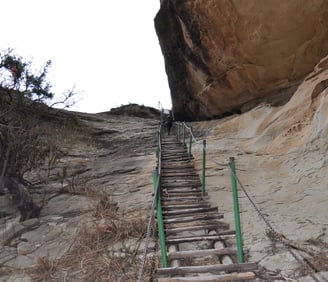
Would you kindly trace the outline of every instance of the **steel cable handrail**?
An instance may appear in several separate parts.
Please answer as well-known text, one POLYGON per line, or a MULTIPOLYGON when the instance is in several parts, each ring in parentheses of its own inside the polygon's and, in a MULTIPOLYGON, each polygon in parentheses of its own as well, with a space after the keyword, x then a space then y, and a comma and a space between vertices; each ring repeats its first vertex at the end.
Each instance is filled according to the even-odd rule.
POLYGON ((141 282, 142 277, 144 270, 146 260, 148 251, 148 249, 152 227, 154 219, 155 211, 155 207, 158 193, 159 187, 159 180, 160 178, 157 179, 156 187, 155 191, 151 208, 151 210, 147 227, 146 236, 146 240, 144 249, 143 253, 139 270, 138 275, 137 282, 141 282))
MULTIPOLYGON (((199 140, 195 139, 197 138, 195 137, 191 127, 189 126, 184 122, 182 123, 181 123, 189 132, 192 139, 196 144, 203 146, 203 142, 199 140)), ((219 166, 223 166, 227 167, 229 166, 229 162, 220 162, 214 159, 211 155, 207 154, 207 155, 209 159, 210 160, 219 166)), ((206 153, 208 153, 208 149, 206 148, 202 148, 204 149, 206 153)))
MULTIPOLYGON (((147 257, 148 249, 153 222, 154 221, 155 209, 160 186, 160 178, 161 177, 157 177, 157 181, 156 182, 154 195, 149 218, 146 234, 146 240, 144 249, 138 274, 137 282, 141 282, 142 276, 144 271, 146 259, 147 257)), ((160 125, 158 132, 158 168, 157 172, 159 176, 160 176, 161 170, 161 127, 160 125)))
POLYGON ((291 248, 284 240, 282 235, 280 234, 275 230, 267 219, 257 206, 255 202, 248 192, 243 184, 238 177, 231 168, 231 163, 229 163, 229 166, 232 174, 240 186, 243 192, 253 207, 256 211, 259 217, 261 218, 272 233, 274 237, 274 240, 282 244, 295 260, 305 268, 313 270, 309 272, 309 274, 314 281, 319 282, 321 282, 314 276, 313 271, 315 271, 308 261, 298 257, 294 251, 291 248))
MULTIPOLYGON (((309 272, 309 274, 314 281, 319 282, 321 282, 314 276, 313 271, 315 271, 308 261, 304 260, 303 257, 299 258, 296 254, 291 248, 283 239, 282 235, 281 235, 275 230, 267 219, 257 206, 254 201, 250 195, 247 191, 245 187, 232 169, 231 162, 223 163, 217 161, 212 157, 208 154, 207 153, 208 158, 213 162, 219 166, 228 166, 230 170, 232 175, 238 183, 240 186, 243 192, 253 207, 256 211, 258 215, 264 222, 269 229, 273 234, 276 241, 281 243, 292 256, 295 260, 305 268, 313 270, 309 272)), ((184 122, 180 123, 188 130, 193 141, 197 144, 202 144, 202 141, 198 141, 195 137, 192 131, 192 128, 189 126, 184 122)), ((203 150, 208 151, 206 147, 203 147, 203 150)))

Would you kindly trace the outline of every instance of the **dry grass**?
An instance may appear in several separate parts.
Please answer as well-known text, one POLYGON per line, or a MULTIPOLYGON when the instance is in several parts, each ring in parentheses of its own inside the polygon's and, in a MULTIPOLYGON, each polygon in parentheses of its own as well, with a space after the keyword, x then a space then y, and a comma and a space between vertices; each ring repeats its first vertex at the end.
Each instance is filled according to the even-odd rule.
MULTIPOLYGON (((136 252, 124 253, 124 257, 115 256, 110 249, 115 243, 130 239, 135 239, 137 241, 143 238, 147 224, 146 220, 140 216, 136 218, 130 218, 119 213, 116 205, 112 202, 110 197, 103 196, 95 208, 91 222, 86 223, 81 227, 69 252, 60 259, 51 261, 46 258, 40 258, 37 266, 28 269, 28 274, 32 277, 33 281, 103 281, 136 281, 137 276, 140 265, 140 258, 136 256, 136 252)), ((147 258, 145 270, 143 277, 143 281, 153 281, 154 270, 159 264, 158 258, 156 256, 147 258)))

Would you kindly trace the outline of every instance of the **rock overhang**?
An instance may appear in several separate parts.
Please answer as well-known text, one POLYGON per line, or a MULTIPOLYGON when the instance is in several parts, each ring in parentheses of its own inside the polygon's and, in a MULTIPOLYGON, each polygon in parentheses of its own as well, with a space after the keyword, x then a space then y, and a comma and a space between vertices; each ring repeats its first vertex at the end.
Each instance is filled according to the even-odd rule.
POLYGON ((284 103, 289 100, 299 84, 321 58, 328 54, 328 2, 321 0, 310 1, 302 0, 281 1, 275 0, 251 0, 247 1, 239 0, 226 1, 206 0, 182 1, 172 1, 164 0, 155 19, 155 25, 163 55, 170 88, 174 115, 176 119, 185 120, 198 120, 215 118, 246 111, 264 101, 274 105, 284 103))

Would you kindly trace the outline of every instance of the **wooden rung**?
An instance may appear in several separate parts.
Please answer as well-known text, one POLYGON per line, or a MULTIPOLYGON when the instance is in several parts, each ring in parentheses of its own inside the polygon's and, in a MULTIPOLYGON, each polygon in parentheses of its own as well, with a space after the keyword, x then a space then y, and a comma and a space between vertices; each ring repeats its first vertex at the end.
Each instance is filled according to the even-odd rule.
POLYGON ((177 259, 192 258, 208 256, 221 255, 228 255, 235 254, 237 253, 237 249, 225 248, 223 249, 212 249, 198 250, 182 251, 172 252, 168 253, 168 259, 172 260, 173 259, 177 259))
POLYGON ((162 164, 169 164, 175 166, 181 164, 193 164, 193 162, 189 159, 187 155, 178 155, 174 158, 172 157, 164 159, 162 157, 162 164))
POLYGON ((158 268, 157 270, 157 274, 160 275, 180 275, 194 273, 220 272, 221 271, 237 271, 241 272, 246 271, 253 271, 257 269, 257 264, 255 263, 238 263, 234 264, 225 265, 221 264, 210 265, 198 266, 187 266, 163 268, 158 268))
POLYGON ((178 168, 183 167, 187 167, 192 169, 189 170, 193 171, 195 170, 194 165, 192 162, 188 161, 184 161, 172 162, 171 162, 166 161, 162 162, 162 167, 168 169, 172 169, 178 167, 178 168))
MULTIPOLYGON (((203 191, 185 191, 187 192, 179 191, 164 191, 162 194, 163 197, 180 197, 184 198, 186 197, 195 196, 199 197, 203 195, 202 192, 203 191)), ((204 193, 204 195, 207 195, 207 193, 204 193)))
POLYGON ((191 181, 200 180, 200 179, 199 175, 195 173, 195 171, 189 169, 185 170, 180 170, 180 169, 178 170, 166 171, 162 171, 162 181, 191 181))
POLYGON ((183 217, 175 218, 168 218, 164 219, 164 223, 170 224, 179 223, 189 222, 196 221, 200 221, 216 219, 221 219, 223 218, 223 214, 222 214, 214 213, 216 214, 211 214, 199 215, 183 217))
POLYGON ((195 174, 189 173, 191 174, 182 173, 176 174, 172 174, 174 173, 167 175, 165 172, 162 176, 162 182, 166 183, 167 182, 186 182, 190 181, 192 182, 196 180, 199 180, 199 176, 195 174))
POLYGON ((162 278, 157 278, 157 282, 179 282, 183 281, 196 282, 220 282, 237 281, 250 280, 255 278, 255 274, 252 272, 245 272, 243 273, 234 273, 230 274, 214 275, 204 276, 186 277, 182 277, 162 278))
POLYGON ((207 192, 205 192, 205 196, 197 196, 199 195, 191 196, 183 196, 185 195, 178 196, 180 195, 169 196, 169 197, 164 194, 166 193, 163 193, 162 198, 163 200, 172 199, 176 199, 180 200, 181 196, 184 200, 195 199, 201 199, 207 197, 208 199, 207 192))
POLYGON ((166 203, 173 204, 190 204, 201 203, 199 204, 207 203, 208 197, 209 196, 202 196, 204 197, 188 198, 190 199, 179 198, 167 197, 163 199, 163 197, 162 196, 162 201, 163 205, 168 204, 166 203))
POLYGON ((229 229, 229 224, 223 223, 218 223, 216 224, 206 224, 193 226, 183 227, 174 228, 166 229, 165 232, 167 236, 173 234, 175 234, 181 232, 189 231, 210 230, 215 230, 219 229, 224 230, 229 229))
POLYGON ((203 192, 198 188, 202 187, 202 184, 200 183, 194 182, 184 183, 180 182, 182 183, 162 184, 163 189, 167 189, 168 192, 177 193, 186 191, 193 192, 203 192))
POLYGON ((189 194, 193 195, 202 194, 202 190, 197 189, 193 190, 192 189, 186 190, 181 190, 175 189, 177 190, 170 189, 172 190, 165 190, 164 193, 173 194, 171 195, 185 194, 189 194))
POLYGON ((210 204, 206 203, 200 203, 198 204, 181 204, 171 205, 173 204, 165 205, 163 203, 162 208, 164 210, 174 210, 181 209, 204 208, 209 208, 210 206, 210 204))
POLYGON ((200 207, 202 208, 197 208, 183 209, 172 211, 163 211, 163 214, 166 215, 175 215, 190 214, 203 212, 207 212, 218 211, 218 207, 212 207, 206 208, 200 207))
POLYGON ((202 183, 198 179, 194 178, 196 179, 188 179, 178 180, 178 181, 173 179, 172 181, 162 181, 162 186, 167 187, 178 187, 187 185, 191 186, 192 185, 198 185, 202 183))
POLYGON ((190 242, 205 241, 215 241, 224 239, 229 238, 233 236, 235 236, 235 231, 231 230, 226 230, 228 231, 222 231, 217 234, 213 235, 202 235, 198 236, 182 237, 168 237, 166 240, 168 244, 177 244, 190 242))
MULTIPOLYGON (((193 227, 193 226, 208 225, 206 224, 211 225, 222 224, 222 221, 221 221, 217 219, 213 219, 211 220, 208 219, 204 220, 200 220, 188 222, 176 223, 167 223, 166 227, 165 228, 167 229, 182 228, 193 227)), ((225 229, 228 230, 229 228, 225 229)))
POLYGON ((209 204, 208 197, 209 196, 201 196, 203 197, 199 197, 188 199, 181 198, 175 199, 177 198, 173 199, 173 197, 170 197, 163 199, 163 197, 161 198, 162 200, 162 206, 166 206, 187 205, 202 205, 209 204))
POLYGON ((199 189, 199 185, 198 187, 193 186, 195 187, 164 187, 164 188, 168 193, 173 192, 180 192, 178 191, 185 192, 193 192, 202 191, 199 189))
POLYGON ((163 187, 172 188, 182 187, 182 189, 185 185, 187 189, 188 187, 189 189, 194 187, 196 188, 201 186, 201 183, 199 179, 181 179, 178 181, 162 181, 161 183, 163 187))
POLYGON ((185 162, 189 162, 193 159, 191 158, 189 158, 187 154, 183 153, 185 154, 168 155, 162 156, 162 163, 170 163, 185 162))
MULTIPOLYGON (((185 175, 183 174, 194 176, 198 176, 198 175, 195 170, 194 168, 192 169, 186 169, 185 171, 181 170, 177 171, 169 169, 170 170, 164 169, 162 171, 163 176, 180 175, 185 175)), ((190 165, 192 165, 191 163, 190 165)))

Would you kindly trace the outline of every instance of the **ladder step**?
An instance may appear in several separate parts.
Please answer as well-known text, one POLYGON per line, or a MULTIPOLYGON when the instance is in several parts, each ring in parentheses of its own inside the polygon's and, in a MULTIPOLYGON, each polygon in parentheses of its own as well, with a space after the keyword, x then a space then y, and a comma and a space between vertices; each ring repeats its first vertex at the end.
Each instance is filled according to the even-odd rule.
POLYGON ((165 232, 167 236, 173 234, 175 234, 181 232, 190 231, 209 230, 216 230, 220 229, 221 230, 225 230, 229 229, 229 224, 223 223, 224 222, 220 223, 219 222, 216 224, 207 224, 191 226, 181 227, 166 229, 165 232))
POLYGON ((188 177, 184 178, 180 177, 179 180, 173 179, 167 180, 164 178, 162 178, 162 183, 161 181, 162 186, 168 187, 172 187, 195 186, 200 187, 201 185, 201 183, 198 177, 192 178, 188 177))
POLYGON ((201 186, 201 184, 198 180, 197 182, 181 183, 166 183, 162 184, 162 187, 165 188, 172 188, 170 189, 179 188, 185 188, 191 190, 193 189, 191 188, 200 188, 201 186))
POLYGON ((192 183, 196 182, 197 183, 201 183, 199 177, 197 176, 181 175, 179 176, 173 176, 165 177, 167 176, 162 176, 161 181, 162 179, 162 184, 172 184, 176 183, 178 184, 183 183, 187 183, 187 184, 191 182, 192 183))
POLYGON ((193 159, 193 157, 190 157, 186 154, 182 154, 184 155, 180 155, 164 156, 162 154, 162 163, 171 163, 173 164, 179 162, 191 162, 193 159))
POLYGON ((164 190, 163 193, 166 193, 174 195, 179 194, 193 194, 197 195, 198 194, 202 194, 202 190, 200 189, 195 189, 189 188, 188 190, 187 186, 185 189, 162 189, 164 190))
POLYGON ((170 193, 171 192, 177 192, 181 191, 182 192, 187 192, 200 191, 202 190, 198 188, 200 187, 163 187, 164 189, 170 193))
POLYGON ((194 195, 186 196, 182 194, 181 195, 177 194, 178 195, 167 196, 166 193, 163 193, 162 198, 164 200, 174 199, 178 199, 183 198, 185 200, 200 200, 209 199, 208 194, 206 191, 204 196, 200 194, 201 195, 194 195))
POLYGON ((191 242, 204 241, 216 241, 228 238, 234 237, 235 235, 235 231, 233 230, 228 230, 226 231, 222 231, 218 233, 220 234, 210 235, 195 236, 185 237, 168 237, 166 240, 168 244, 175 244, 191 242))
POLYGON ((166 203, 175 204, 194 204, 198 203, 202 204, 207 203, 208 198, 207 196, 204 196, 200 197, 190 198, 186 199, 184 198, 180 198, 166 197, 164 200, 162 196, 163 205, 168 204, 166 203))
POLYGON ((164 191, 162 194, 163 197, 187 197, 194 196, 198 197, 202 196, 202 191, 185 191, 187 192, 181 191, 164 191))
POLYGON ((221 219, 223 218, 223 214, 220 214, 216 213, 214 214, 210 214, 191 216, 175 218, 166 218, 164 219, 164 223, 171 224, 178 223, 182 223, 187 222, 208 220, 217 219, 221 219))
POLYGON ((166 211, 171 210, 185 209, 200 208, 209 208, 210 206, 210 204, 208 203, 201 203, 199 204, 175 204, 177 205, 171 204, 164 204, 162 205, 162 209, 166 211))
POLYGON ((202 276, 186 277, 182 277, 162 278, 157 278, 157 282, 179 282, 183 281, 190 282, 223 282, 251 280, 255 278, 255 274, 252 272, 246 272, 242 273, 238 273, 226 274, 216 275, 202 276))
POLYGON ((157 274, 160 275, 180 275, 194 273, 220 272, 221 271, 253 271, 257 269, 257 264, 255 263, 240 263, 236 264, 231 264, 227 265, 217 264, 213 265, 195 266, 183 266, 179 267, 159 268, 157 270, 157 274))
POLYGON ((222 249, 213 249, 197 250, 183 251, 169 252, 168 255, 168 259, 171 260, 176 259, 195 258, 203 257, 207 256, 224 255, 230 255, 235 254, 237 253, 237 249, 229 248, 226 248, 222 249))
POLYGON ((181 169, 179 170, 184 169, 194 169, 194 166, 192 165, 176 165, 174 166, 162 165, 162 169, 167 170, 174 170, 181 169))
POLYGON ((204 212, 209 212, 218 211, 218 207, 210 207, 208 208, 197 208, 187 209, 183 209, 172 211, 163 211, 163 215, 177 215, 190 214, 204 212))
POLYGON ((166 168, 160 167, 162 168, 161 173, 162 171, 162 175, 166 176, 165 177, 174 175, 178 176, 186 174, 187 175, 194 176, 199 175, 195 172, 194 168, 189 167, 185 168, 181 168, 173 167, 175 168, 169 167, 171 168, 166 168))

